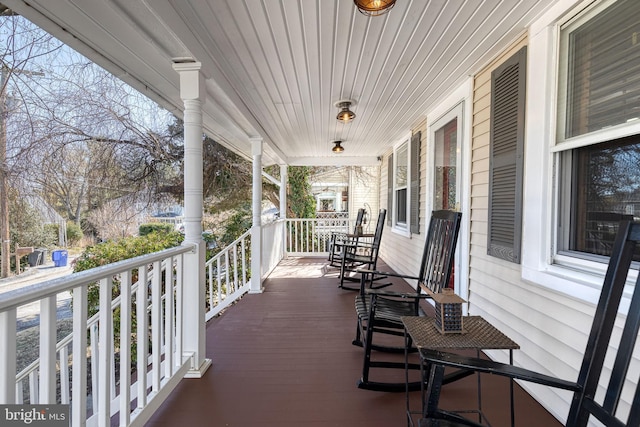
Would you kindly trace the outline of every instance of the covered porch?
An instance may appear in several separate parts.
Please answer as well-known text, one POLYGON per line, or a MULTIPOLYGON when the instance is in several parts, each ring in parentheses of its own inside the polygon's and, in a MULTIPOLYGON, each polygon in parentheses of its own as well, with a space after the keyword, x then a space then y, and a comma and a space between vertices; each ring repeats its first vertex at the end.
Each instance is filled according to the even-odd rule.
MULTIPOLYGON (((468 301, 467 312, 482 316, 521 345, 513 363, 560 377, 575 379, 609 254, 573 244, 593 231, 585 221, 595 213, 585 198, 568 196, 593 174, 571 160, 591 145, 602 152, 640 134, 637 106, 638 85, 628 92, 629 115, 616 114, 600 128, 571 137, 556 108, 565 107, 571 68, 563 60, 573 52, 566 40, 586 27, 618 33, 615 19, 600 25, 610 7, 619 21, 633 21, 619 33, 633 55, 622 52, 618 58, 638 58, 636 25, 640 11, 636 1, 524 0, 399 1, 389 13, 375 17, 361 15, 350 0, 221 0, 95 1, 0 0, 3 4, 64 41, 184 120, 185 243, 182 247, 35 287, 0 300, 0 397, 0 403, 19 403, 29 387, 30 403, 58 402, 57 375, 63 376, 62 403, 71 403, 73 425, 144 425, 203 425, 251 425, 405 425, 404 396, 357 390, 362 351, 350 344, 355 328, 352 294, 337 289, 336 278, 321 273, 320 259, 294 261, 291 255, 324 255, 326 248, 313 220, 281 219, 265 226, 260 220, 264 166, 280 166, 280 177, 265 177, 281 187, 280 212, 286 212, 287 166, 365 166, 379 169, 375 200, 390 213, 380 256, 395 272, 415 273, 430 212, 439 208, 460 211, 463 217, 455 264, 455 291, 468 301), (202 236, 203 186, 203 132, 253 163, 253 221, 251 229, 217 258, 205 263, 202 236), (16 316, 20 306, 28 303, 42 305, 39 364, 16 374, 16 316), (137 376, 116 375, 113 319, 122 301, 135 304, 140 322, 124 327, 139 330, 121 349, 137 344, 137 376), (74 292, 74 340, 56 342, 55 296, 61 292, 74 292), (86 288, 98 280, 101 289, 100 312, 87 321, 86 288), (132 285, 122 300, 112 300, 109 291, 114 277, 132 285), (335 120, 338 109, 346 100, 357 117, 351 121, 335 120), (561 230, 577 210, 584 213, 572 230, 561 230), (500 157, 494 148, 505 140, 509 156, 500 157), (62 359, 71 361, 65 375, 57 366, 62 359), (344 153, 331 151, 335 141, 344 144, 344 153), (504 161, 507 174, 493 168, 504 161), (92 341, 82 340, 89 329, 92 341)), ((564 417, 572 399, 567 394, 527 385, 517 391, 517 426, 552 425, 564 417), (550 417, 527 393, 555 415, 550 417)), ((497 426, 506 425, 492 408, 504 408, 507 388, 485 381, 485 408, 497 426)), ((467 403, 476 383, 468 379, 450 386, 443 397, 455 405, 467 403)), ((637 194, 628 191, 604 210, 637 216, 637 194)), ((606 72, 610 59, 605 56, 603 96, 591 99, 596 104, 616 92, 617 74, 606 72)), ((621 413, 638 404, 633 396, 625 396, 621 413)), ((507 353, 493 350, 487 356, 504 361, 507 353)), ((127 367, 132 355, 126 354, 117 361, 127 367)), ((637 174, 629 177, 631 189, 640 179, 637 174)), ((620 190, 610 174, 611 190, 620 190)), ((637 75, 638 60, 629 68, 637 75)))
MULTIPOLYGON (((183 379, 147 423, 149 427, 185 425, 198 426, 243 426, 258 425, 267 427, 310 426, 406 426, 405 407, 405 393, 386 393, 357 389, 356 383, 361 374, 363 350, 351 344, 355 331, 354 292, 337 289, 337 271, 326 268, 326 259, 321 257, 283 259, 264 283, 264 292, 259 295, 248 294, 217 317, 209 321, 206 328, 207 354, 213 364, 200 380, 183 379)), ((509 426, 508 385, 505 379, 486 376, 482 380, 482 405, 493 427, 509 426)), ((520 427, 559 426, 559 422, 528 394, 516 385, 515 393, 516 425, 520 427)), ((444 397, 451 408, 469 409, 475 407, 476 377, 468 377, 448 385, 444 397)), ((411 392, 410 396, 411 410, 420 408, 420 392, 411 392)), ((375 374, 393 381, 403 377, 404 372, 375 374)), ((406 284, 395 281, 394 289, 406 288, 406 284)))

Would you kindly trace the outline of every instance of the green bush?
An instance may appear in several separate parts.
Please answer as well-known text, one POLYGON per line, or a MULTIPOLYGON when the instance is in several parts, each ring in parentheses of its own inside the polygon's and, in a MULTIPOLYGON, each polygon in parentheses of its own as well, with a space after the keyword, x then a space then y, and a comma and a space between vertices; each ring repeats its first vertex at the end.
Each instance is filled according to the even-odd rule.
POLYGON ((251 205, 248 203, 243 203, 224 223, 224 232, 219 239, 218 244, 222 249, 235 240, 245 232, 251 228, 252 222, 252 216, 251 205))
POLYGON ((139 236, 145 236, 155 232, 160 233, 170 233, 174 231, 174 227, 172 224, 162 223, 148 223, 139 225, 139 236))
POLYGON ((183 236, 178 232, 172 231, 165 233, 157 232, 138 237, 129 237, 114 241, 110 241, 87 247, 84 251, 77 259, 75 265, 74 272, 78 272, 105 265, 126 259, 155 252, 180 245, 183 240, 183 236))
MULTIPOLYGON (((75 262, 74 272, 78 272, 120 261, 178 246, 183 242, 183 236, 178 232, 172 231, 168 233, 151 233, 145 236, 124 238, 117 241, 110 241, 87 247, 75 262)), ((89 286, 87 293, 89 318, 99 310, 99 299, 100 292, 99 285, 96 283, 89 286)), ((120 327, 120 310, 118 307, 114 312, 114 332, 116 349, 119 345, 120 327)), ((112 284, 112 300, 120 295, 120 282, 118 277, 114 277, 112 284)), ((132 332, 136 330, 136 306, 132 302, 131 313, 132 332)), ((132 343, 132 365, 136 359, 136 347, 132 343)), ((137 282, 137 270, 132 273, 132 283, 137 282)), ((131 335, 135 343, 135 331, 131 335)))
POLYGON ((18 199, 16 200, 11 200, 10 207, 10 241, 22 247, 28 246, 39 247, 51 247, 55 245, 58 236, 57 231, 53 232, 49 226, 44 224, 43 218, 38 211, 23 200, 18 199))
POLYGON ((83 233, 82 229, 78 223, 72 221, 68 221, 66 225, 67 231, 67 236, 68 244, 73 246, 77 244, 81 241, 83 237, 83 233))

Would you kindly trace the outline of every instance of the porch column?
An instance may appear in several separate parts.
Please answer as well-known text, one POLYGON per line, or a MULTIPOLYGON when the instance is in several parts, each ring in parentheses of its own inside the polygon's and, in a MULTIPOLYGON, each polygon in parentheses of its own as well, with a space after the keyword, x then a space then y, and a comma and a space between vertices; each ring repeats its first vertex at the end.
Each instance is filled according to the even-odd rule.
MULTIPOLYGON (((280 205, 279 210, 281 219, 286 220, 287 216, 287 195, 288 173, 288 169, 287 165, 280 165, 280 177, 281 179, 279 193, 280 205)), ((282 228, 282 233, 281 237, 283 242, 281 254, 282 258, 287 258, 288 254, 287 245, 287 228, 286 222, 282 228)))
POLYGON ((280 174, 281 180, 279 192, 280 204, 279 211, 280 209, 280 218, 286 219, 287 215, 287 192, 288 174, 288 170, 287 165, 280 165, 280 174))
POLYGON ((184 215, 185 243, 196 245, 196 251, 185 255, 183 278, 184 287, 183 294, 183 352, 192 355, 192 365, 185 377, 192 378, 200 378, 211 364, 211 360, 205 358, 205 246, 202 239, 203 185, 203 137, 201 99, 204 97, 202 77, 200 73, 201 64, 195 61, 188 63, 174 63, 173 68, 180 74, 180 96, 184 103, 184 215))
POLYGON ((249 293, 261 293, 263 290, 261 284, 262 235, 261 221, 262 203, 262 148, 263 142, 262 138, 251 138, 253 162, 252 203, 252 218, 251 241, 251 272, 250 289, 249 293))

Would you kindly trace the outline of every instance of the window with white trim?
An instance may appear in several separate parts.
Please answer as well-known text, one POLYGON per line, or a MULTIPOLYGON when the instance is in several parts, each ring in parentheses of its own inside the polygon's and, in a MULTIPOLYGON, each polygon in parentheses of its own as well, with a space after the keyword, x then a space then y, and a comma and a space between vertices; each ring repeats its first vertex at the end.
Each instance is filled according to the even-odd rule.
POLYGON ((394 168, 394 187, 393 191, 394 197, 394 202, 393 223, 394 227, 406 229, 408 222, 408 215, 409 209, 408 205, 409 199, 408 194, 409 160, 409 143, 406 141, 395 149, 393 157, 395 161, 394 168))
POLYGON ((640 9, 636 0, 602 1, 583 11, 560 28, 560 59, 556 150, 558 173, 558 255, 555 260, 562 262, 564 256, 602 261, 609 256, 620 218, 640 219, 640 9))
POLYGON ((420 234, 420 183, 421 175, 420 171, 421 131, 417 131, 408 136, 405 140, 394 147, 394 151, 389 155, 388 162, 387 224, 399 233, 408 235, 413 234, 420 234))

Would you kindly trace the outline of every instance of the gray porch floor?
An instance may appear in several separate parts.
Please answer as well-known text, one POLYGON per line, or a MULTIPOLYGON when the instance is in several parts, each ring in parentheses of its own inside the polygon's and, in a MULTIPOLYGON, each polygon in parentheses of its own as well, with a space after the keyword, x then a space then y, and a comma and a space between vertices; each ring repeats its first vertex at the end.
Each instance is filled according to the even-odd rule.
MULTIPOLYGON (((323 269, 327 261, 317 258, 302 258, 283 261, 264 284, 264 293, 246 296, 207 325, 207 356, 213 363, 202 379, 184 379, 148 423, 149 427, 172 426, 244 427, 355 426, 387 427, 407 425, 405 393, 386 393, 362 390, 356 387, 362 364, 362 349, 351 344, 355 331, 354 292, 338 289, 336 271, 323 269)), ((509 426, 508 401, 508 383, 505 379, 483 376, 483 408, 493 427, 509 426)), ((518 427, 560 426, 552 416, 516 385, 515 389, 516 423, 518 427)), ((445 386, 442 398, 450 408, 474 408, 477 383, 475 376, 445 386)), ((387 370, 383 373, 372 372, 372 379, 404 380, 404 370, 387 370)), ((420 392, 411 392, 410 397, 412 409, 419 409, 420 392)), ((407 286, 399 283, 395 287, 407 286)))

